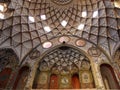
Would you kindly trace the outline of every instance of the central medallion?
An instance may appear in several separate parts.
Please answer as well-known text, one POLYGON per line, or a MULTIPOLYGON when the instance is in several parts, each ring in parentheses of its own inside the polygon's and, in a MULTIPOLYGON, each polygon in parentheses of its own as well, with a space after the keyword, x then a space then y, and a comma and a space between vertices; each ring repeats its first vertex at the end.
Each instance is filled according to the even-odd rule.
POLYGON ((60 5, 65 5, 70 3, 74 0, 50 0, 54 3, 60 5))

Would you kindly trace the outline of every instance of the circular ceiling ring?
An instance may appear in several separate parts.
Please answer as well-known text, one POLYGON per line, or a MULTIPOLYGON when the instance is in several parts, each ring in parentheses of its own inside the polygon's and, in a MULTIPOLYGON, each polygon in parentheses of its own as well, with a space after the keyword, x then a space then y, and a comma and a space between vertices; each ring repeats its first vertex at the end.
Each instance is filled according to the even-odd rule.
POLYGON ((52 2, 58 5, 65 5, 70 3, 74 0, 51 0, 52 2))

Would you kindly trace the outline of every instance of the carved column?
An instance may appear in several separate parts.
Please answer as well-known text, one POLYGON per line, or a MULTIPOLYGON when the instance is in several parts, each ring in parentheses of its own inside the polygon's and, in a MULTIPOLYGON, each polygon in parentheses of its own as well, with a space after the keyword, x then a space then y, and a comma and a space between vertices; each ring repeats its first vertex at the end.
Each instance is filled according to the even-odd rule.
POLYGON ((94 59, 94 63, 92 59, 91 62, 92 60, 91 66, 92 64, 92 70, 94 78, 95 84, 97 89, 105 89, 104 85, 101 74, 100 69, 100 67, 98 63, 96 62, 95 61, 96 61, 94 57, 93 59, 94 59))
POLYGON ((32 67, 30 70, 30 71, 27 82, 26 83, 25 89, 29 89, 28 90, 32 89, 32 87, 35 75, 36 74, 37 66, 34 62, 31 67, 32 67))
POLYGON ((96 88, 101 89, 105 89, 104 83, 102 77, 100 69, 100 66, 97 64, 95 65, 96 69, 96 76, 98 83, 98 87, 96 88))
POLYGON ((118 81, 118 82, 120 86, 120 69, 118 64, 116 63, 111 64, 113 65, 114 69, 115 72, 114 72, 118 81))

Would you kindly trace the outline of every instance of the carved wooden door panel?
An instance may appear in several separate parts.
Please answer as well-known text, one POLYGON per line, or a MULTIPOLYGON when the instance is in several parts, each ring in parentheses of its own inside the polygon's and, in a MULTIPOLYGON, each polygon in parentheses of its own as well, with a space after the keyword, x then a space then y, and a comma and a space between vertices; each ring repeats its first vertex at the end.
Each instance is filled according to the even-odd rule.
POLYGON ((77 75, 73 75, 72 80, 72 85, 73 89, 80 89, 80 85, 79 76, 77 75))
POLYGON ((56 75, 51 75, 50 80, 50 89, 58 89, 58 76, 56 75))

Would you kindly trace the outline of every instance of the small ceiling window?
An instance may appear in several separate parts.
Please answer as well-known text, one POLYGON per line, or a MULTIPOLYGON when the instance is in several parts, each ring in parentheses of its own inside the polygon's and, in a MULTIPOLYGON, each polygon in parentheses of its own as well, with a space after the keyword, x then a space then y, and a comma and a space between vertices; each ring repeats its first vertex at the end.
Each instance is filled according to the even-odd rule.
POLYGON ((87 12, 85 11, 82 12, 82 17, 86 18, 85 17, 87 16, 87 12))
POLYGON ((93 18, 99 17, 98 16, 98 11, 94 11, 93 14, 93 18))
POLYGON ((35 22, 35 18, 31 16, 29 16, 29 21, 31 22, 35 22))
POLYGON ((67 23, 67 21, 63 20, 61 23, 62 26, 65 27, 66 27, 67 23))
POLYGON ((6 3, 0 3, 0 12, 5 12, 7 10, 7 6, 6 3))
POLYGON ((84 24, 80 24, 78 27, 79 30, 83 30, 84 28, 84 24))
POLYGON ((114 0, 114 3, 115 7, 120 8, 120 0, 114 0))
POLYGON ((0 5, 0 11, 3 12, 4 10, 4 6, 2 5, 0 5))
POLYGON ((41 20, 46 20, 46 15, 41 15, 40 18, 41 16, 41 20))
POLYGON ((49 26, 45 26, 44 29, 46 32, 50 32, 51 30, 49 26))
POLYGON ((0 19, 4 19, 5 17, 3 13, 0 13, 0 19))

